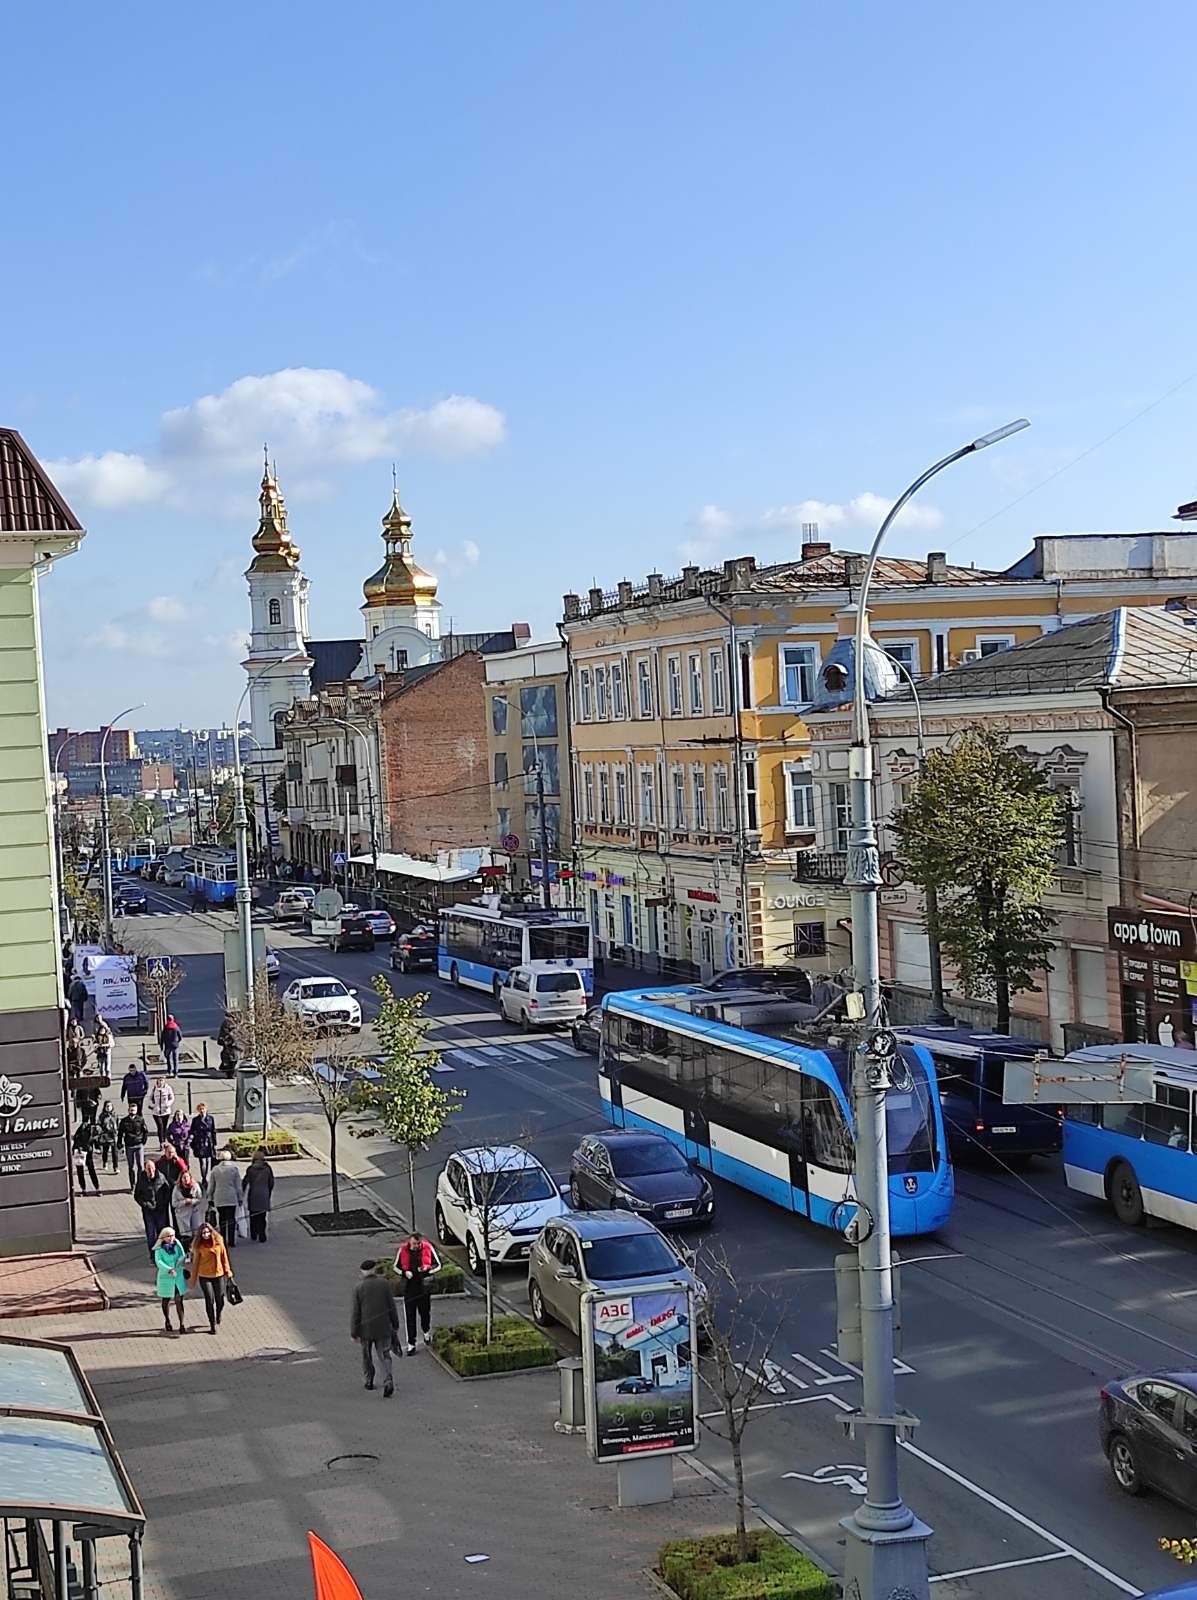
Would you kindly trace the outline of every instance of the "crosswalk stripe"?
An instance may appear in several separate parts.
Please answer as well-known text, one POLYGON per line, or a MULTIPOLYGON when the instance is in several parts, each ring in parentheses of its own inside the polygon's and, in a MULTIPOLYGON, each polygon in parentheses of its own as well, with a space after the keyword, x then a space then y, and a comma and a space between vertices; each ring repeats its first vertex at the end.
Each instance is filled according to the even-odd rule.
POLYGON ((552 1059, 553 1052, 540 1045, 521 1041, 512 1043, 511 1048, 525 1056, 529 1056, 537 1060, 547 1060, 552 1059))

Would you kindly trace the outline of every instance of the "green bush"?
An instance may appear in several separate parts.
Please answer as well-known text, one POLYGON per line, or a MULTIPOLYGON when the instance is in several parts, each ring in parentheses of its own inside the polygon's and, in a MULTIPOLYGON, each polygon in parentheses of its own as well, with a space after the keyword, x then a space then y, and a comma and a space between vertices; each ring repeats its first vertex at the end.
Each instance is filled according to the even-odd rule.
POLYGON ((748 1535, 751 1558, 747 1563, 737 1563, 735 1535, 730 1533, 670 1542, 661 1548, 657 1567, 668 1585, 684 1600, 838 1600, 839 1584, 774 1532, 754 1529, 748 1535))
MULTIPOLYGON (((446 1261, 430 1279, 430 1290, 433 1295, 453 1294, 463 1292, 466 1277, 463 1270, 456 1262, 446 1261)), ((384 1273, 396 1294, 401 1294, 403 1279, 395 1268, 393 1256, 379 1258, 379 1265, 383 1267, 384 1273)))
POLYGON ((455 1372, 464 1377, 535 1368, 552 1364, 559 1355, 554 1345, 538 1330, 519 1316, 501 1316, 494 1319, 494 1336, 489 1346, 485 1341, 485 1321, 472 1321, 436 1329, 433 1334, 433 1349, 455 1372))
POLYGON ((268 1156, 290 1155, 299 1153, 299 1145, 295 1136, 285 1129, 272 1127, 264 1137, 258 1133, 243 1132, 230 1134, 225 1141, 233 1156, 240 1159, 250 1159, 261 1145, 265 1145, 268 1156))

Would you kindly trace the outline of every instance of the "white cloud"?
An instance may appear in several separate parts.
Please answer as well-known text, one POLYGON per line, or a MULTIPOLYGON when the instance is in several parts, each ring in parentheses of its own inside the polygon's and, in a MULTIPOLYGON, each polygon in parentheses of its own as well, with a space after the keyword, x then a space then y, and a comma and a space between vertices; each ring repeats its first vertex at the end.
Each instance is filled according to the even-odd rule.
POLYGON ((450 576, 459 576, 468 568, 476 566, 481 558, 481 548, 472 538, 463 541, 454 552, 439 546, 429 558, 429 565, 443 574, 450 576))
POLYGON ((105 509, 111 509, 151 503, 161 498, 171 482, 166 473, 148 463, 142 455, 110 450, 100 455, 88 454, 74 460, 49 461, 45 464, 50 476, 68 500, 105 509))
POLYGON ((152 630, 141 627, 126 627, 119 623, 106 623, 86 638, 85 643, 96 648, 116 653, 159 658, 169 655, 171 651, 171 641, 163 635, 152 630))
POLYGON ((241 631, 234 630, 223 634, 215 635, 205 635, 202 642, 207 649, 239 662, 247 655, 249 644, 248 635, 241 631))
POLYGON ((183 620, 187 614, 187 608, 178 597, 170 595, 161 595, 153 598, 146 604, 146 612, 152 620, 162 623, 177 622, 183 620))
MULTIPOLYGON (((817 524, 819 537, 835 542, 837 534, 849 534, 856 530, 874 531, 894 502, 868 490, 844 502, 826 502, 812 498, 771 507, 755 515, 737 516, 716 504, 705 505, 689 519, 695 532, 678 546, 680 554, 688 561, 710 562, 732 552, 732 544, 743 546, 743 553, 751 553, 754 541, 771 536, 799 534, 805 524, 817 524)), ((899 514, 894 526, 931 533, 943 524, 943 513, 933 504, 912 502, 899 514)))
POLYGON ((468 539, 463 542, 462 549, 463 558, 467 564, 472 566, 478 563, 481 553, 479 545, 473 540, 468 539))

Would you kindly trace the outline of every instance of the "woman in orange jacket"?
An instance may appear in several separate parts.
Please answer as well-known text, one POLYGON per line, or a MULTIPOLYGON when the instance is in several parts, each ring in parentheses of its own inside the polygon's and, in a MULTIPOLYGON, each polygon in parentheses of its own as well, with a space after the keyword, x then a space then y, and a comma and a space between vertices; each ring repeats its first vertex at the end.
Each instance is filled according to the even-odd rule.
POLYGON ((226 1280, 231 1280, 232 1276, 227 1248, 222 1237, 209 1223, 205 1222, 199 1228, 192 1243, 189 1272, 189 1289, 199 1282, 204 1299, 211 1334, 216 1335, 224 1307, 226 1280))

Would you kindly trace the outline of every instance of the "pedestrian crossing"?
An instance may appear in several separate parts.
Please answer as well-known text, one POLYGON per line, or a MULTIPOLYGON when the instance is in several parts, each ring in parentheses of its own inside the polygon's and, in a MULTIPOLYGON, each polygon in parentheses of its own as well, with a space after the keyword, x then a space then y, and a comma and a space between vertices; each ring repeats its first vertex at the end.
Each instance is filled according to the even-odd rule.
POLYGON ((475 1043, 460 1046, 448 1043, 444 1046, 431 1045, 440 1052, 439 1071, 476 1070, 505 1065, 540 1066, 565 1059, 576 1061, 589 1059, 584 1052, 577 1051, 565 1040, 547 1038, 537 1041, 510 1040, 499 1043, 475 1043))

